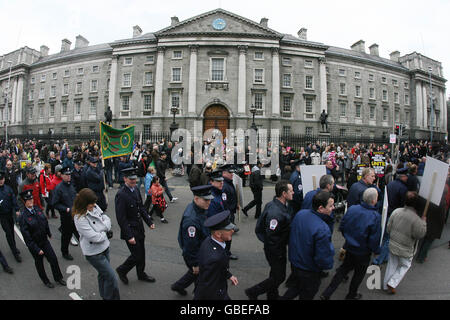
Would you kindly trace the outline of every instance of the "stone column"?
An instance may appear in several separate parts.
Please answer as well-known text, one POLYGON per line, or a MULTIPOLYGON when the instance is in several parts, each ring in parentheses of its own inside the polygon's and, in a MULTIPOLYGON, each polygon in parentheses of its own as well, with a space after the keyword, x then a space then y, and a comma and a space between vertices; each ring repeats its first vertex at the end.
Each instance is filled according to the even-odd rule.
POLYGON ((113 114, 113 118, 117 119, 118 118, 120 117, 120 108, 121 107, 116 104, 116 91, 118 75, 118 64, 119 56, 118 55, 112 57, 111 67, 110 78, 109 89, 108 87, 109 93, 109 98, 108 96, 109 105, 113 114))
POLYGON ((327 106, 327 87, 326 66, 326 62, 325 58, 319 58, 319 62, 320 68, 319 67, 320 87, 320 108, 319 113, 323 112, 322 111, 323 109, 327 113, 328 113, 327 106))
POLYGON ((447 132, 447 102, 445 98, 445 91, 443 88, 441 91, 441 95, 442 107, 440 108, 441 112, 440 114, 441 120, 441 132, 447 132))
MULTIPOLYGON (((10 124, 14 124, 15 123, 16 111, 17 102, 18 88, 18 77, 15 77, 13 80, 11 77, 11 80, 10 87, 12 82, 13 84, 13 86, 11 100, 11 114, 9 115, 10 119, 10 124)), ((11 89, 12 88, 8 89, 11 90, 11 89)))
POLYGON ((18 79, 17 90, 17 101, 15 111, 15 123, 21 123, 22 121, 23 104, 24 88, 24 77, 19 75, 18 79))
POLYGON ((424 87, 422 83, 422 96, 423 101, 422 103, 423 109, 422 107, 423 119, 423 127, 425 130, 429 130, 427 123, 428 123, 428 111, 429 97, 427 94, 426 87, 425 85, 424 87))
POLYGON ((163 82, 164 72, 163 74, 164 56, 165 48, 163 47, 158 47, 158 53, 156 70, 155 87, 155 114, 157 115, 161 115, 162 111, 163 97, 163 82))
POLYGON ((280 115, 280 67, 279 52, 279 48, 272 48, 272 116, 275 117, 279 117, 280 115))
POLYGON ((417 81, 419 82, 416 82, 416 123, 417 127, 422 128, 423 128, 423 103, 421 82, 417 81))
POLYGON ((239 53, 239 60, 238 83, 238 115, 242 115, 246 113, 246 96, 247 92, 246 87, 247 83, 246 82, 246 57, 248 46, 240 46, 238 47, 239 53))
POLYGON ((192 115, 196 114, 196 98, 197 90, 196 92, 197 80, 197 55, 198 47, 197 45, 193 45, 189 47, 191 51, 190 60, 189 82, 188 101, 188 114, 192 114, 192 115))

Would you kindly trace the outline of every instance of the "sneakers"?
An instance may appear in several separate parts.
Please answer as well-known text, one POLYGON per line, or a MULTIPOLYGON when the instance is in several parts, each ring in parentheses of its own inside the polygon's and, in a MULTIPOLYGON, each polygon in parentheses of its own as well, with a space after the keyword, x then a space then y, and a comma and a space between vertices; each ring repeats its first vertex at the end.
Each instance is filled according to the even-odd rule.
POLYGON ((164 218, 162 218, 161 221, 161 223, 167 224, 169 222, 164 218))
POLYGON ((179 199, 177 197, 173 197, 170 201, 170 203, 173 203, 179 199))
POLYGON ((73 236, 72 235, 71 241, 72 242, 70 242, 72 246, 78 246, 78 243, 75 237, 73 236))

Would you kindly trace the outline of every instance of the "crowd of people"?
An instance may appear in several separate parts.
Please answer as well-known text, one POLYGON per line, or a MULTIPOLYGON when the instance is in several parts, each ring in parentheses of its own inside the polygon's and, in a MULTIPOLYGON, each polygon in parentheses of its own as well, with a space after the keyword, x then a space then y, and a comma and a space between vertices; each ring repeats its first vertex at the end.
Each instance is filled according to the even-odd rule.
MULTIPOLYGON (((355 270, 346 299, 362 299, 358 289, 370 264, 387 264, 383 288, 393 295, 416 255, 417 263, 424 263, 433 240, 440 238, 450 207, 450 173, 439 207, 431 203, 427 216, 423 215, 426 200, 417 195, 428 155, 448 163, 448 149, 446 144, 437 147, 425 142, 412 143, 404 142, 392 150, 390 145, 339 144, 311 143, 297 150, 281 142, 277 150, 267 149, 268 158, 275 152, 279 157, 279 169, 269 174, 271 181, 276 182, 274 199, 263 207, 264 165, 259 161, 255 164, 249 164, 252 150, 248 147, 243 163, 223 164, 219 158, 200 164, 175 164, 171 156, 174 148, 177 156, 182 156, 183 150, 175 143, 162 140, 156 143, 136 143, 131 155, 102 160, 99 141, 91 141, 72 146, 66 140, 53 143, 32 140, 22 141, 13 139, 6 143, 0 142, 0 219, 9 246, 17 262, 22 262, 21 254, 15 245, 14 224, 18 225, 33 258, 39 276, 47 287, 54 288, 44 270, 43 257, 49 261, 55 282, 65 286, 54 250, 48 240, 51 236, 48 219, 61 219, 61 252, 63 259, 74 260, 69 251, 69 244, 79 244, 87 260, 98 272, 99 289, 102 299, 120 299, 117 276, 124 284, 128 284, 127 273, 136 267, 139 281, 154 282, 154 278, 145 272, 145 233, 143 222, 154 229, 153 214, 157 215, 163 224, 168 222, 163 213, 170 204, 178 199, 172 195, 168 186, 166 174, 171 167, 173 175, 186 175, 194 198, 184 211, 178 235, 178 240, 188 272, 171 286, 172 290, 185 297, 187 287, 195 283, 194 299, 228 299, 227 280, 236 286, 239 280, 229 272, 228 260, 239 259, 231 252, 232 234, 239 231, 234 218, 240 209, 246 217, 255 206, 256 237, 264 243, 264 253, 271 269, 267 279, 244 291, 251 301, 264 293, 268 299, 314 299, 322 281, 333 267, 335 251, 331 240, 340 209, 345 213, 340 219, 339 229, 346 241, 340 251, 341 265, 320 299, 328 300, 340 283, 348 279, 348 272, 355 270), (115 211, 121 239, 125 241, 131 254, 125 262, 114 270, 110 265, 109 240, 112 236, 110 219, 107 215, 108 202, 105 192, 115 184, 120 188, 115 197, 115 211), (301 169, 305 165, 326 165, 326 175, 320 177, 319 187, 303 196, 301 169), (385 185, 388 192, 388 218, 384 235, 381 240, 381 214, 385 185), (254 199, 246 205, 239 202, 238 189, 245 187, 247 179, 254 199), (372 160, 375 155, 382 153, 385 166, 381 172, 375 170, 372 160), (289 260, 291 273, 286 282, 288 289, 284 295, 279 295, 279 287, 286 279, 286 265, 289 260), (141 186, 144 186, 145 201, 141 198, 141 186)), ((6 273, 14 272, 0 251, 0 261, 6 273)), ((202 152, 212 146, 210 141, 204 141, 202 152)))

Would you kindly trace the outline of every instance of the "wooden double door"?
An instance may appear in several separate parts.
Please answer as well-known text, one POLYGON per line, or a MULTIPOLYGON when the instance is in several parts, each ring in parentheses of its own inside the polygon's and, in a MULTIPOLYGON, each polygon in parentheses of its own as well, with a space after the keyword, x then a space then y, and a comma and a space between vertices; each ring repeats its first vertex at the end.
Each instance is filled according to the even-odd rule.
POLYGON ((230 116, 228 110, 224 106, 220 105, 212 105, 205 110, 204 115, 203 128, 203 132, 209 129, 219 129, 222 133, 224 139, 226 136, 226 130, 229 129, 230 116))

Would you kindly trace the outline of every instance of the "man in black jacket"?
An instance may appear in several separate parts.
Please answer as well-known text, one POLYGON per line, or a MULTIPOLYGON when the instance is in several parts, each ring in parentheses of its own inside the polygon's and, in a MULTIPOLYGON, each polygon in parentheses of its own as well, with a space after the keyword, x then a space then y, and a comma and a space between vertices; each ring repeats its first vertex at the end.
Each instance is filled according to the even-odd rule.
POLYGON ((160 183, 161 185, 164 189, 166 193, 169 198, 170 202, 174 202, 175 201, 179 199, 177 198, 172 196, 172 195, 167 184, 167 179, 165 175, 168 165, 166 159, 167 159, 167 155, 165 152, 161 152, 160 157, 161 158, 156 161, 156 168, 157 174, 160 179, 160 183))
POLYGON ((264 177, 261 173, 261 169, 263 166, 259 161, 256 166, 253 167, 252 172, 250 178, 250 187, 253 194, 254 198, 248 205, 243 208, 243 213, 248 216, 247 212, 256 205, 255 219, 258 219, 261 213, 263 184, 264 177))
POLYGON ((257 223, 255 231, 258 237, 264 244, 264 250, 266 258, 271 268, 269 278, 252 287, 245 290, 245 294, 252 300, 256 300, 259 295, 267 293, 267 300, 278 300, 279 297, 278 290, 279 285, 285 280, 286 274, 287 246, 289 241, 290 225, 292 217, 292 213, 287 202, 292 199, 294 193, 292 185, 287 180, 281 180, 276 184, 275 189, 276 195, 273 200, 266 205, 262 214, 257 223))
POLYGON ((91 157, 89 165, 90 165, 86 172, 86 183, 88 188, 95 192, 98 200, 97 201, 98 206, 100 207, 102 211, 106 211, 107 205, 105 196, 103 192, 105 188, 104 182, 103 171, 102 169, 98 167, 98 158, 91 157))

